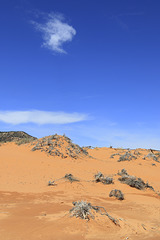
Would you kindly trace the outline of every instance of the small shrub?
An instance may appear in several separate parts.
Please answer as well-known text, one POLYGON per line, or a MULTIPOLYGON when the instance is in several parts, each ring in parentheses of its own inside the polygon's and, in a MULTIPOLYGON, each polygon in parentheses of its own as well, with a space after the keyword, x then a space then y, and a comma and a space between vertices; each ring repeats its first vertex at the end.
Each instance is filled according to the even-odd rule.
POLYGON ((55 182, 53 181, 49 181, 48 184, 48 186, 55 186, 55 182))
POLYGON ((114 218, 110 215, 109 215, 104 207, 98 206, 94 206, 90 204, 92 203, 88 203, 84 201, 80 201, 76 202, 73 202, 74 207, 70 210, 71 216, 75 216, 77 218, 85 219, 90 220, 90 218, 94 219, 95 217, 94 218, 94 213, 97 212, 108 217, 115 225, 119 225, 119 224, 118 220, 114 218), (103 209, 103 213, 102 211, 103 209))
POLYGON ((104 179, 103 177, 102 183, 105 184, 113 184, 113 178, 109 177, 105 177, 104 179))
POLYGON ((140 178, 138 178, 134 176, 129 175, 125 169, 122 169, 121 172, 118 172, 118 176, 119 175, 122 177, 118 178, 119 181, 128 185, 132 187, 136 188, 140 190, 142 190, 146 188, 148 188, 154 191, 154 189, 151 185, 150 186, 148 182, 146 183, 140 178))
POLYGON ((38 141, 35 146, 31 149, 32 151, 41 150, 42 148, 42 144, 38 141))
POLYGON ((157 162, 160 162, 158 159, 159 157, 158 153, 157 156, 153 153, 151 152, 147 154, 144 158, 147 158, 152 159, 157 162))
POLYGON ((149 185, 148 181, 145 185, 145 187, 150 189, 154 191, 154 188, 150 185, 149 185))
POLYGON ((96 182, 102 182, 104 184, 112 184, 113 182, 113 178, 109 177, 106 176, 105 178, 104 175, 100 172, 98 172, 94 177, 96 182))
POLYGON ((118 162, 125 161, 131 161, 133 158, 136 159, 138 158, 129 152, 127 152, 123 155, 121 155, 118 161, 118 162))
POLYGON ((143 180, 141 178, 137 178, 134 176, 125 175, 118 179, 119 181, 128 185, 132 187, 136 188, 140 190, 143 190, 145 188, 145 184, 143 180))
POLYGON ((121 191, 121 190, 114 189, 110 192, 109 197, 113 197, 113 196, 117 198, 119 200, 124 200, 124 195, 121 191))
POLYGON ((94 217, 92 213, 91 212, 92 208, 91 204, 83 201, 79 201, 77 202, 73 202, 74 207, 70 210, 71 214, 77 218, 78 217, 82 219, 88 219, 89 221, 90 217, 93 219, 94 219, 94 217))
POLYGON ((81 152, 86 155, 88 155, 88 151, 84 148, 81 148, 81 152))
POLYGON ((117 153, 114 153, 116 154, 112 154, 110 157, 110 158, 114 158, 114 156, 119 155, 121 154, 117 153))
POLYGON ((75 181, 79 181, 79 180, 75 178, 72 174, 67 174, 63 177, 66 179, 70 181, 71 183, 75 181))
POLYGON ((58 137, 58 135, 56 134, 52 135, 48 138, 51 140, 56 140, 58 137))
POLYGON ((136 150, 135 150, 134 152, 135 153, 133 154, 138 156, 142 154, 138 151, 136 150))
POLYGON ((95 181, 98 182, 102 182, 102 180, 104 177, 104 175, 100 172, 99 172, 93 177, 95 177, 95 181))
POLYGON ((125 169, 123 169, 119 172, 118 170, 118 175, 123 176, 123 175, 127 175, 128 176, 127 170, 125 169))

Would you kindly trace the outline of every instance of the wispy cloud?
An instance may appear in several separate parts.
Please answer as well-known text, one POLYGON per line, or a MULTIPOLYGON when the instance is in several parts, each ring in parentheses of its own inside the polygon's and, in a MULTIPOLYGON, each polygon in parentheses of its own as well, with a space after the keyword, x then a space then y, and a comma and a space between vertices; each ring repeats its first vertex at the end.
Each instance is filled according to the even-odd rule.
POLYGON ((88 115, 87 114, 75 113, 55 112, 45 111, 31 110, 33 111, 0 111, 0 121, 5 123, 14 124, 14 125, 27 123, 44 124, 65 124, 78 122, 83 121, 88 119, 88 115))
POLYGON ((142 11, 138 12, 129 12, 117 14, 118 17, 127 16, 140 16, 144 15, 144 12, 142 11))
POLYGON ((70 25, 66 22, 64 17, 60 14, 55 14, 51 13, 53 14, 48 14, 47 18, 45 22, 46 23, 40 23, 33 21, 32 22, 36 29, 42 33, 43 41, 42 47, 43 46, 49 49, 54 52, 59 53, 66 53, 66 52, 63 48, 63 44, 67 42, 72 41, 73 38, 76 34, 76 30, 70 25))
POLYGON ((126 18, 132 17, 136 17, 144 15, 144 12, 125 12, 127 13, 122 13, 114 15, 112 15, 111 19, 115 20, 120 27, 124 30, 129 30, 129 26, 128 23, 125 22, 128 22, 126 18))

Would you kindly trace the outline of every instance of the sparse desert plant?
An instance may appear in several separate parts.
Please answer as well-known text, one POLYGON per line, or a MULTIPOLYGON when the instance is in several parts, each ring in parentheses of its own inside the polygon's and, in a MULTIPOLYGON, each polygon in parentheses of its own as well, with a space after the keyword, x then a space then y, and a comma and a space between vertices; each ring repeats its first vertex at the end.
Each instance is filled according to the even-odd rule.
POLYGON ((146 188, 148 188, 154 191, 154 188, 150 185, 149 185, 148 181, 146 184, 141 178, 137 178, 134 176, 126 175, 122 175, 122 177, 118 179, 119 181, 128 185, 132 187, 136 188, 140 190, 142 190, 146 188))
POLYGON ((63 135, 63 136, 66 140, 68 143, 72 143, 72 140, 64 134, 63 135))
POLYGON ((154 158, 155 156, 155 154, 151 152, 149 152, 146 156, 146 158, 154 158))
POLYGON ((72 203, 74 206, 70 211, 71 214, 77 218, 78 217, 82 219, 88 219, 89 221, 90 217, 93 219, 94 219, 94 216, 91 211, 93 209, 91 204, 84 201, 77 201, 79 202, 74 202, 72 203))
POLYGON ((97 172, 99 173, 95 174, 94 179, 95 177, 95 182, 102 182, 104 184, 113 184, 113 178, 111 177, 107 177, 109 176, 104 177, 104 176, 101 172, 97 172))
POLYGON ((55 182, 53 181, 49 181, 48 184, 48 186, 55 186, 55 182))
POLYGON ((147 182, 145 185, 145 187, 150 189, 154 191, 154 188, 147 182))
POLYGON ((126 170, 127 169, 123 169, 119 172, 118 170, 118 175, 122 176, 119 178, 118 179, 119 181, 128 185, 132 187, 137 188, 137 189, 142 190, 146 188, 148 188, 154 191, 154 189, 147 181, 146 183, 140 178, 138 178, 134 176, 128 174, 126 170))
POLYGON ((113 184, 113 178, 111 177, 105 177, 104 179, 103 177, 102 183, 105 184, 113 184))
POLYGON ((124 153, 126 154, 121 155, 118 161, 118 162, 125 161, 131 161, 132 159, 136 159, 138 158, 131 153, 129 152, 124 153))
POLYGON ((136 150, 135 150, 134 152, 135 153, 133 154, 138 156, 142 154, 138 151, 136 150))
POLYGON ((114 189, 110 192, 109 197, 115 197, 119 200, 124 200, 124 195, 121 191, 121 190, 114 189))
POLYGON ((39 142, 30 150, 34 151, 38 150, 42 150, 41 144, 39 142))
POLYGON ((117 147, 119 148, 115 148, 115 150, 123 150, 121 151, 126 150, 122 147, 117 147))
POLYGON ((94 177, 96 182, 102 182, 102 180, 104 177, 104 175, 100 172, 97 173, 97 175, 96 173, 94 177))
POLYGON ((104 207, 98 206, 94 206, 90 203, 88 203, 84 201, 76 201, 78 202, 73 202, 74 207, 70 210, 71 216, 75 216, 77 218, 85 219, 90 220, 90 218, 94 219, 95 218, 94 214, 96 213, 94 212, 100 213, 102 215, 106 215, 115 225, 119 225, 119 224, 118 220, 114 218, 110 215, 109 215, 104 207))
POLYGON ((68 180, 72 183, 72 182, 79 181, 79 180, 75 178, 72 174, 67 174, 63 177, 68 180))
POLYGON ((23 138, 19 140, 15 143, 18 145, 27 144, 35 141, 35 139, 31 138, 23 138))
POLYGON ((110 157, 110 158, 114 158, 114 156, 119 155, 121 154, 117 153, 114 153, 116 154, 112 154, 110 157))
POLYGON ((52 135, 48 138, 51 140, 56 140, 58 137, 58 135, 56 134, 52 135))
POLYGON ((123 175, 127 175, 128 176, 127 170, 125 169, 121 169, 120 173, 118 170, 118 175, 123 176, 123 175))
POLYGON ((85 147, 84 149, 82 146, 81 150, 83 154, 88 155, 88 153, 85 147))
POLYGON ((82 146, 82 148, 87 150, 90 149, 94 149, 96 147, 90 146, 82 146))
POLYGON ((155 161, 160 163, 160 161, 158 159, 160 156, 160 154, 156 154, 156 155, 153 153, 152 152, 148 153, 145 157, 144 155, 144 159, 149 158, 149 159, 153 159, 155 161))
POLYGON ((143 190, 145 187, 145 182, 140 178, 136 178, 135 176, 125 175, 118 179, 119 181, 128 185, 132 187, 136 188, 140 190, 143 190))

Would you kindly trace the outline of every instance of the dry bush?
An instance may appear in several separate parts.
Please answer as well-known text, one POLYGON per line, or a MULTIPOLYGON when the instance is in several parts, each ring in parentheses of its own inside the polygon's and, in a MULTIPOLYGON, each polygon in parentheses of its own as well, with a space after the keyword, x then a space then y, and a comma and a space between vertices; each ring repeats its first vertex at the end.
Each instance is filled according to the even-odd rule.
POLYGON ((39 142, 37 143, 36 144, 32 149, 32 151, 41 150, 42 150, 42 148, 39 142))
POLYGON ((114 189, 110 192, 109 197, 115 197, 119 200, 124 200, 124 195, 121 191, 121 190, 114 189))
POLYGON ((76 217, 76 218, 78 217, 82 219, 88 219, 89 221, 90 217, 93 219, 94 219, 94 217, 92 213, 91 214, 92 207, 93 206, 89 203, 83 201, 79 201, 77 202, 73 202, 74 207, 70 210, 71 215, 76 217))
POLYGON ((105 178, 104 175, 100 172, 98 172, 94 177, 96 182, 102 182, 104 184, 113 184, 113 178, 109 177, 106 176, 105 178))
POLYGON ((135 188, 141 190, 145 190, 143 189, 148 188, 154 191, 154 189, 151 185, 150 186, 148 182, 146 183, 140 178, 138 178, 134 176, 126 175, 122 175, 122 177, 118 179, 119 181, 128 185, 135 188))
POLYGON ((135 176, 125 175, 118 179, 119 181, 128 185, 132 187, 136 188, 140 190, 143 190, 145 188, 145 184, 143 180, 140 178, 136 178, 135 176))
POLYGON ((148 159, 153 159, 155 161, 160 163, 160 161, 157 159, 160 157, 160 153, 155 153, 155 154, 151 152, 149 153, 145 156, 144 157, 143 159, 150 158, 148 159))
POLYGON ((71 216, 75 216, 77 218, 85 219, 90 220, 90 218, 94 219, 95 218, 94 216, 95 212, 100 213, 102 215, 104 215, 108 217, 115 225, 119 225, 119 224, 118 220, 114 218, 110 215, 109 215, 104 207, 98 206, 94 206, 90 204, 92 203, 88 203, 84 201, 76 201, 78 202, 73 202, 74 207, 70 210, 71 216))
POLYGON ((119 181, 128 185, 132 187, 136 188, 140 190, 142 190, 146 188, 148 188, 154 191, 154 189, 151 185, 150 186, 148 182, 145 183, 141 178, 138 178, 134 176, 129 175, 126 170, 127 169, 123 169, 119 172, 118 170, 118 175, 122 176, 119 178, 118 179, 119 181))
POLYGON ((114 153, 116 154, 113 154, 109 157, 111 158, 115 158, 113 157, 121 154, 118 153, 114 153))
POLYGON ((145 185, 145 187, 150 189, 154 191, 155 191, 153 187, 150 185, 149 185, 148 181, 145 185))
POLYGON ((136 159, 138 158, 131 153, 129 152, 124 153, 126 154, 121 155, 118 161, 118 162, 125 161, 131 161, 132 159, 136 159))
POLYGON ((127 175, 128 176, 127 170, 125 169, 123 169, 119 172, 118 170, 118 175, 123 176, 123 175, 127 175))
POLYGON ((113 178, 109 177, 105 177, 102 181, 103 184, 113 184, 113 178))
POLYGON ((53 181, 49 181, 48 184, 48 186, 55 186, 55 182, 53 181))
POLYGON ((71 183, 75 181, 79 181, 79 180, 75 178, 72 174, 67 174, 63 177, 66 179, 70 181, 71 183))
POLYGON ((135 150, 134 153, 134 155, 140 156, 142 154, 137 150, 135 150))
POLYGON ((101 182, 104 177, 104 175, 100 172, 97 173, 97 175, 96 173, 94 177, 96 182, 101 182))

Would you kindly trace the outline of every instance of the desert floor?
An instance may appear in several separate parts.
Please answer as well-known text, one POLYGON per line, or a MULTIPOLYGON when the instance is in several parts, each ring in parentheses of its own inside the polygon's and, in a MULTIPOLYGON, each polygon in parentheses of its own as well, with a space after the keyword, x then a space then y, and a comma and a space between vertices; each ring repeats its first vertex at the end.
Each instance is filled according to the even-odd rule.
POLYGON ((49 155, 44 151, 31 151, 34 145, 28 144, 18 145, 14 143, 5 143, 0 145, 0 240, 64 240, 68 239, 79 240, 84 239, 91 240, 98 240, 102 239, 113 240, 123 240, 127 239, 132 240, 160 240, 160 163, 156 162, 152 159, 142 159, 151 151, 142 149, 136 149, 140 153, 135 160, 118 162, 119 154, 110 159, 111 154, 118 153, 122 154, 127 151, 123 149, 103 148, 88 149, 90 157, 86 156, 75 159, 70 157, 64 158, 49 155), (72 202, 83 200, 89 202, 93 205, 103 206, 112 217, 118 219, 119 225, 115 225, 107 216, 95 213, 94 219, 86 220, 74 217, 71 217, 69 210, 73 207, 72 202), (129 174, 141 178, 154 187, 155 191, 150 189, 140 190, 119 182, 117 172, 125 168, 129 174), (107 185, 100 182, 96 183, 93 176, 100 171, 106 176, 114 177, 114 184, 107 185), (125 199, 121 201, 109 196, 110 191, 115 188, 121 190, 124 194, 125 199), (73 174, 80 182, 70 182, 63 177, 68 173, 73 174), (55 186, 48 186, 48 180, 55 181, 55 186))

